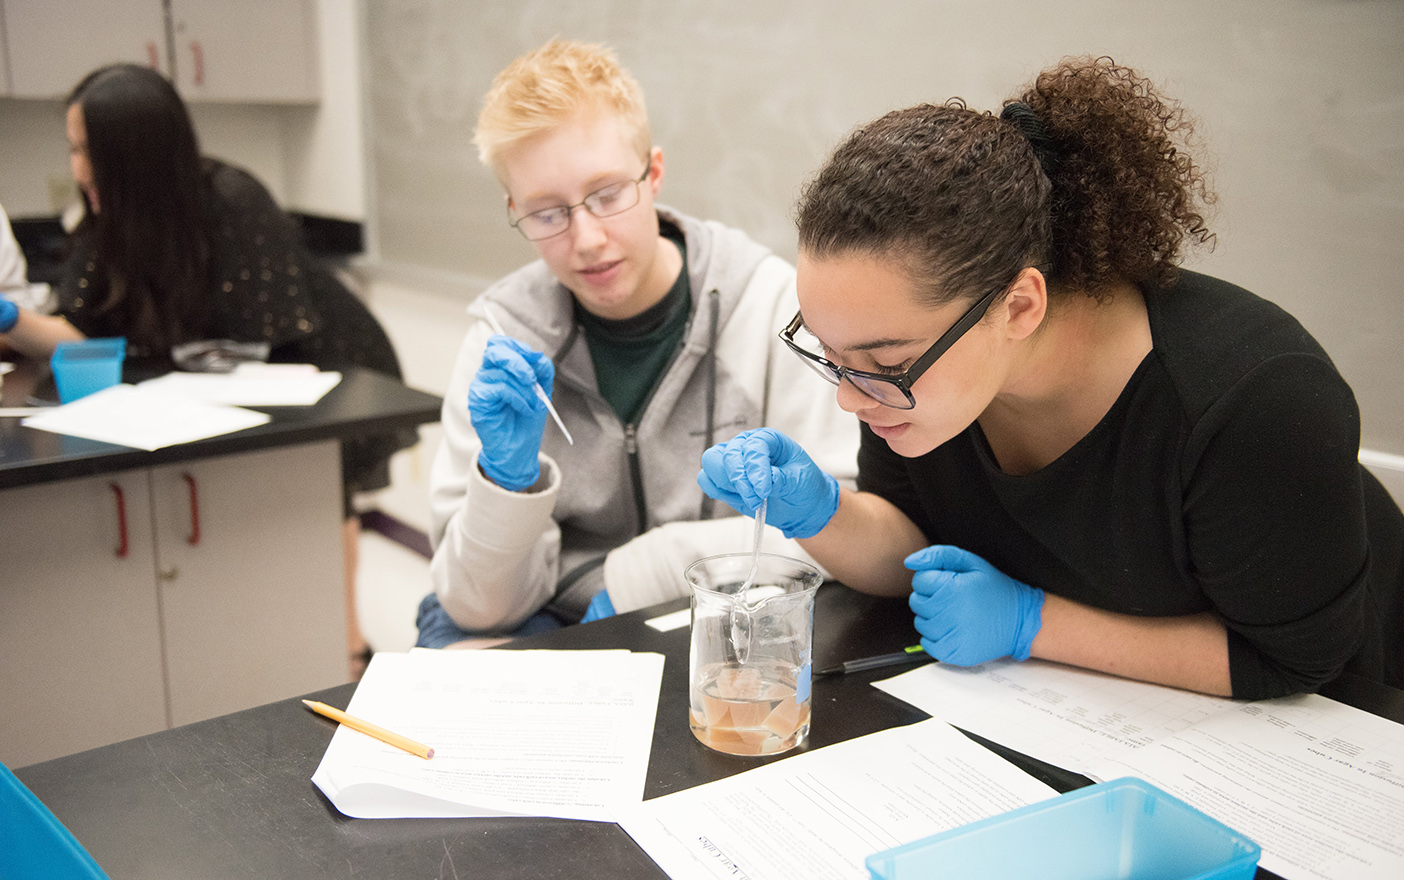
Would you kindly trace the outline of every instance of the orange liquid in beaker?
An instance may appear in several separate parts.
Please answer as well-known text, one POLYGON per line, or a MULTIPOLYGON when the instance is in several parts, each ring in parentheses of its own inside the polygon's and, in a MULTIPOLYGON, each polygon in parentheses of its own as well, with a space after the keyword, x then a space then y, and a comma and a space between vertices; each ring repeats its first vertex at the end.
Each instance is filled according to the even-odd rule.
POLYGON ((717 664, 701 670, 699 685, 693 688, 690 709, 690 727, 697 739, 706 746, 728 754, 747 756, 777 754, 798 746, 808 733, 811 712, 808 699, 802 704, 796 700, 797 691, 792 668, 787 668, 788 676, 773 664, 759 663, 740 667, 717 664))

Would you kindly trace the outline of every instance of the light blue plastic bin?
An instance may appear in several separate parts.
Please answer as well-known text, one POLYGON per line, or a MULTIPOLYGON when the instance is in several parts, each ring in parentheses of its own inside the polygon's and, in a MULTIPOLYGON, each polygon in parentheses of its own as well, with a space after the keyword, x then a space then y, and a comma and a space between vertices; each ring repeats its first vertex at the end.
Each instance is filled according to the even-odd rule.
POLYGON ((50 361, 61 403, 68 403, 121 382, 126 346, 125 338, 101 338, 59 343, 50 361))
POLYGON ((0 878, 7 880, 108 880, 107 876, 81 845, 36 796, 25 787, 4 765, 0 763, 0 878))
POLYGON ((1260 855, 1260 847, 1249 839, 1145 781, 1129 777, 1097 784, 869 856, 865 862, 873 880, 943 880, 1022 880, 1036 877, 1042 880, 1252 880, 1260 855))

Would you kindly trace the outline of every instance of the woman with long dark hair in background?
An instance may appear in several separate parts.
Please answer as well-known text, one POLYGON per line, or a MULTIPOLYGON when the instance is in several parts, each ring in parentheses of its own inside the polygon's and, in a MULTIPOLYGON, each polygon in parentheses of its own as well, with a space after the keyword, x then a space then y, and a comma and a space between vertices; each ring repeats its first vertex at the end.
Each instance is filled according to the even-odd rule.
MULTIPOLYGON (((25 312, 5 341, 24 354, 45 358, 59 341, 89 337, 125 336, 129 359, 170 366, 174 347, 203 340, 267 344, 269 361, 313 364, 327 371, 362 366, 400 379, 398 360, 386 334, 365 306, 304 247, 297 223, 281 210, 260 182, 240 168, 200 154, 197 137, 182 99, 164 76, 136 64, 101 67, 82 79, 68 98, 66 120, 72 171, 87 211, 72 234, 72 251, 57 289, 57 311, 52 317, 25 312)), ((386 487, 390 454, 416 441, 413 431, 348 438, 342 448, 348 565, 348 608, 353 656, 365 648, 355 624, 353 594, 357 521, 350 499, 354 493, 386 487)))

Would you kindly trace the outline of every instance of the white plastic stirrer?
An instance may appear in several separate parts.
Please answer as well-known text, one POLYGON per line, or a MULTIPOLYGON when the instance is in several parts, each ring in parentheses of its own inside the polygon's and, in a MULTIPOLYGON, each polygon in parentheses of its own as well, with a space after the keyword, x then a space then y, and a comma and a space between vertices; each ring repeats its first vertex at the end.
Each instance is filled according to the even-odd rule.
POLYGON ((762 499, 754 515, 753 544, 751 565, 746 579, 735 595, 735 602, 731 609, 732 641, 738 663, 743 665, 747 662, 749 651, 749 638, 750 610, 746 598, 748 591, 754 586, 758 573, 759 564, 766 513, 766 500, 762 499), (745 624, 741 625, 743 615, 745 624))
POLYGON ((749 572, 745 581, 739 591, 739 595, 743 596, 754 585, 758 572, 759 564, 766 513, 766 499, 762 499, 754 515, 752 558, 749 572))

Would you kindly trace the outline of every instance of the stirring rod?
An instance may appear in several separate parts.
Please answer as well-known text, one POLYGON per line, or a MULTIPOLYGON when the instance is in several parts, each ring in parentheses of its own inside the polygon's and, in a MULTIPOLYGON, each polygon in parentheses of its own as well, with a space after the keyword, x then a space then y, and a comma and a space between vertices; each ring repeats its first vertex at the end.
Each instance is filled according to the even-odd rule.
POLYGON ((746 602, 746 593, 754 586, 758 573, 760 552, 766 513, 766 499, 762 499, 754 515, 754 534, 751 565, 746 579, 736 593, 737 604, 732 605, 730 613, 732 632, 732 642, 737 662, 744 666, 748 660, 750 637, 750 609, 746 602), (741 627, 739 615, 745 615, 745 627, 741 627))
MULTIPOLYGON (((543 403, 565 437, 569 444, 573 446, 573 438, 561 419, 541 384, 538 380, 534 385, 537 396, 543 403)), ((497 335, 507 336, 492 310, 490 305, 483 303, 484 313, 491 327, 497 335)))
POLYGON ((754 521, 752 555, 751 566, 747 577, 737 595, 742 595, 754 585, 758 572, 759 564, 766 513, 766 499, 761 499, 761 502, 754 515, 754 521))

